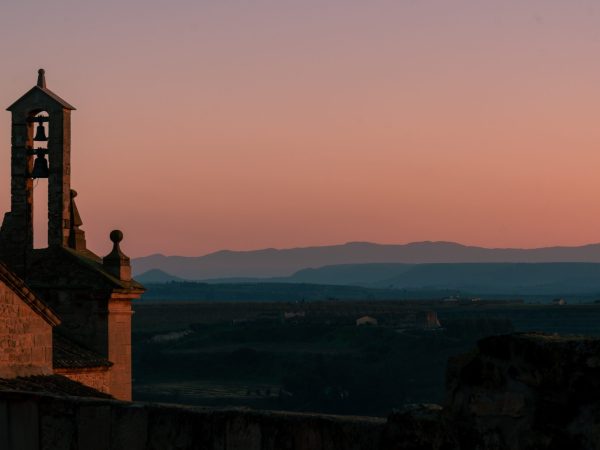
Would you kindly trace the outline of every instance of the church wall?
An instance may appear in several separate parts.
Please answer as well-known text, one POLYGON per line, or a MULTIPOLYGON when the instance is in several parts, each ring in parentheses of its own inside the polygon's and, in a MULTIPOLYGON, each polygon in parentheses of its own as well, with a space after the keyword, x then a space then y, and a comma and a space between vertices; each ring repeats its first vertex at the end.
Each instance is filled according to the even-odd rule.
POLYGON ((0 282, 0 377, 8 378, 19 376, 46 374, 52 374, 52 327, 26 304, 17 294, 4 283, 0 282))
POLYGON ((110 389, 110 368, 84 368, 80 369, 55 369, 54 373, 64 376, 72 380, 93 388, 101 392, 111 394, 110 389))
MULTIPOLYGON (((104 391, 121 400, 131 400, 132 396, 131 378, 132 374, 131 363, 131 318, 132 314, 131 303, 132 296, 128 294, 110 294, 92 290, 72 289, 62 289, 52 290, 48 289, 39 293, 58 314, 62 321, 59 330, 76 341, 97 352, 109 360, 113 365, 110 371, 102 377, 102 381, 98 381, 89 375, 80 375, 94 383, 108 383, 109 389, 104 391)), ((84 380, 80 382, 95 387, 84 380)))
POLYGON ((58 314, 62 322, 59 326, 59 330, 80 343, 108 358, 108 318, 107 303, 110 294, 97 293, 91 289, 64 289, 53 289, 39 290, 40 295, 58 314))
POLYGON ((113 364, 110 373, 110 394, 116 398, 122 400, 131 400, 132 396, 131 341, 131 315, 132 317, 131 300, 126 296, 119 298, 119 294, 115 294, 109 303, 108 328, 108 345, 109 347, 108 358, 113 364))

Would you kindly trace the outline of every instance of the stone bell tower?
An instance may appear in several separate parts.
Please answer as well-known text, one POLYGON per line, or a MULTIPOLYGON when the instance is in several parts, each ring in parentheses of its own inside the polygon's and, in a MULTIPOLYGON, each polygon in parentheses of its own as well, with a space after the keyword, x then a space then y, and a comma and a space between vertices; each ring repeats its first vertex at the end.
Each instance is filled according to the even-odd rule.
POLYGON ((140 297, 145 288, 131 278, 130 260, 119 248, 124 235, 116 229, 110 235, 113 245, 113 251, 102 259, 87 248, 80 215, 75 204, 76 191, 71 188, 71 113, 75 108, 47 88, 44 69, 39 69, 37 84, 8 108, 12 116, 11 170, 11 210, 6 213, 0 231, 0 259, 25 281, 29 287, 57 313, 62 323, 55 328, 54 344, 67 352, 74 349, 77 356, 55 361, 55 372, 84 383, 124 400, 131 399, 131 301, 140 297), (33 249, 33 201, 34 179, 48 178, 48 248, 33 249))
POLYGON ((24 271, 27 260, 27 253, 33 249, 33 187, 34 178, 48 178, 48 246, 68 246, 72 230, 70 174, 71 132, 71 111, 76 109, 47 88, 44 69, 39 69, 37 84, 8 108, 12 115, 11 174, 11 210, 5 216, 0 235, 0 256, 20 274, 24 271))

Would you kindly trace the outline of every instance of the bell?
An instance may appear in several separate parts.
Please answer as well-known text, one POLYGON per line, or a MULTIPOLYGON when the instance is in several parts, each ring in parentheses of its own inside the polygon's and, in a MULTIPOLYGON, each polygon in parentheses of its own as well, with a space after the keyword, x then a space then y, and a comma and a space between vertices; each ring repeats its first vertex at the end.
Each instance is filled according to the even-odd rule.
POLYGON ((37 126, 36 131, 35 138, 34 136, 34 141, 48 141, 48 137, 46 136, 45 129, 43 123, 39 123, 37 126))
POLYGON ((49 173, 48 160, 46 159, 44 154, 40 154, 38 153, 37 157, 36 157, 31 175, 31 178, 49 178, 49 173))

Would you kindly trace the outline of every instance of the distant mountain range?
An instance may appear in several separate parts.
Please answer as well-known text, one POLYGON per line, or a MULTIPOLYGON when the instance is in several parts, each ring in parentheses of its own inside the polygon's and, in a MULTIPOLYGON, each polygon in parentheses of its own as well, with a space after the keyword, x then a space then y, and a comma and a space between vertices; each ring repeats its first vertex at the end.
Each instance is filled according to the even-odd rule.
POLYGON ((226 278, 207 280, 203 282, 182 282, 163 273, 157 281, 145 277, 144 282, 149 283, 152 298, 186 297, 190 299, 207 299, 212 296, 238 295, 244 290, 246 296, 266 295, 270 291, 284 298, 295 298, 302 292, 302 298, 325 297, 353 298, 352 296, 368 295, 374 298, 412 298, 424 298, 430 295, 440 296, 447 292, 492 298, 511 298, 528 296, 555 297, 589 297, 600 298, 600 263, 467 263, 395 264, 375 263, 325 266, 317 269, 303 269, 288 277, 256 278, 226 278), (335 290, 335 286, 349 288, 344 291, 335 290), (158 283, 166 288, 157 290, 158 283), (164 283, 174 281, 167 287, 164 283), (301 289, 297 286, 308 286, 301 289))
MULTIPOLYGON (((449 242, 431 242, 427 241, 400 245, 388 245, 363 242, 353 242, 340 245, 284 249, 266 249, 251 251, 221 251, 198 257, 168 256, 157 254, 134 259, 133 266, 136 276, 152 270, 161 271, 143 275, 148 282, 157 277, 165 281, 182 279, 197 280, 232 278, 242 279, 251 278, 294 277, 294 282, 311 272, 296 272, 306 269, 342 265, 366 265, 360 269, 360 283, 347 277, 345 268, 328 268, 329 272, 342 271, 338 282, 347 281, 342 284, 363 284, 367 282, 378 283, 384 281, 384 275, 391 279, 399 275, 399 266, 391 267, 388 263, 401 263, 409 265, 431 263, 533 263, 556 262, 581 262, 600 263, 600 243, 576 247, 551 247, 531 249, 497 248, 484 248, 449 242)), ((328 273, 325 278, 330 279, 333 273, 328 273)), ((358 273, 355 266, 353 278, 358 273)), ((324 276, 322 269, 317 276, 324 276)))

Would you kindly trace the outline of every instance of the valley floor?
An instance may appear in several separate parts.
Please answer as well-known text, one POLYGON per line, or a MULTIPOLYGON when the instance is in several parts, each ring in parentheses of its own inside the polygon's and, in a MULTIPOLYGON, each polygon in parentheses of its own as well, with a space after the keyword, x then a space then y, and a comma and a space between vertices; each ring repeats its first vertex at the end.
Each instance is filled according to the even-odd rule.
POLYGON ((134 318, 133 349, 134 375, 134 399, 196 405, 230 406, 383 416, 406 403, 442 403, 444 399, 444 382, 448 358, 471 350, 481 337, 515 331, 541 331, 553 333, 599 335, 600 305, 530 305, 513 302, 476 302, 468 304, 452 304, 441 302, 336 302, 305 303, 220 303, 206 302, 186 303, 138 304, 134 318), (431 311, 436 313, 441 327, 424 326, 418 318, 431 311), (369 315, 379 320, 378 326, 355 326, 355 318, 369 315), (283 317, 286 311, 305 314, 286 321, 283 317))

